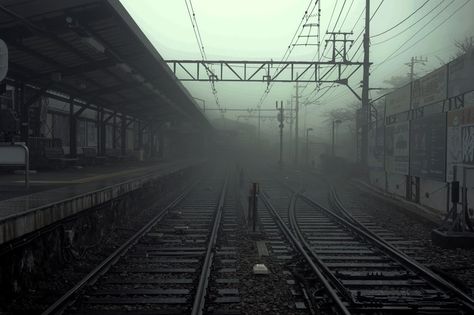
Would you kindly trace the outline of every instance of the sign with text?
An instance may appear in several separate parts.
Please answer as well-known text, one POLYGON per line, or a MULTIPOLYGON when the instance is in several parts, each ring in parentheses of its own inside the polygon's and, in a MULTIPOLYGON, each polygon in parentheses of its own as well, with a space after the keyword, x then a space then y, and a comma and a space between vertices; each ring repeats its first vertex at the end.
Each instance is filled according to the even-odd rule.
POLYGON ((388 116, 410 110, 410 84, 409 84, 395 90, 391 93, 385 96, 386 103, 385 115, 388 116))
POLYGON ((453 165, 462 166, 474 166, 474 108, 469 107, 462 110, 449 112, 447 114, 447 150, 446 154, 447 174, 447 181, 453 181, 453 165))
POLYGON ((384 171, 384 136, 385 128, 383 124, 383 120, 379 120, 375 126, 369 130, 369 140, 368 146, 369 148, 368 161, 369 169, 377 171, 384 171))
POLYGON ((423 118, 412 121, 410 136, 410 174, 416 176, 443 182, 445 181, 446 149, 446 113, 440 113, 427 116, 423 118))
POLYGON ((448 97, 453 97, 461 94, 466 92, 474 90, 474 50, 461 56, 452 61, 448 65, 449 80, 448 87, 448 97))
POLYGON ((441 101, 447 98, 447 66, 443 66, 433 71, 421 78, 417 80, 413 81, 412 94, 412 108, 415 108, 441 101))
POLYGON ((402 174, 407 175, 409 168, 409 121, 401 122, 385 126, 385 170, 389 173, 402 174))

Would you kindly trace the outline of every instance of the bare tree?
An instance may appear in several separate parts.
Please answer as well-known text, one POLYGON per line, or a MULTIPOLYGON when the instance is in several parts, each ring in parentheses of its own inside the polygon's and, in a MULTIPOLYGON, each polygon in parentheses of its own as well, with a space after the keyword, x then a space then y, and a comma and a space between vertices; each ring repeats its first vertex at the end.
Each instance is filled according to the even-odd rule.
POLYGON ((324 121, 328 123, 330 123, 334 120, 349 121, 355 121, 356 109, 360 107, 361 106, 357 103, 353 103, 347 107, 335 108, 331 109, 327 111, 323 112, 322 116, 324 117, 324 121))
POLYGON ((390 79, 386 80, 383 82, 390 86, 390 88, 396 89, 397 88, 401 87, 410 82, 410 80, 409 76, 392 76, 390 79))
POLYGON ((462 40, 457 40, 453 43, 455 43, 455 47, 459 50, 456 53, 456 57, 462 56, 463 55, 469 52, 472 52, 474 48, 474 40, 473 36, 467 36, 462 40))

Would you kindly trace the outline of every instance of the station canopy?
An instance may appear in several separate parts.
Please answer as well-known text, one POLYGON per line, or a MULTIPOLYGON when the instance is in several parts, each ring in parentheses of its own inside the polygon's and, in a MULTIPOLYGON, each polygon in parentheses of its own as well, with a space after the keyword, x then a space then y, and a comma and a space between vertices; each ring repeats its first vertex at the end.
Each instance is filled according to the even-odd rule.
POLYGON ((8 83, 21 82, 37 90, 38 94, 45 92, 56 95, 64 95, 80 100, 86 106, 101 107, 145 120, 191 122, 196 125, 211 126, 191 96, 164 62, 162 57, 142 32, 123 6, 118 0, 76 0, 72 1, 56 0, 1 0, 0 5, 0 38, 7 43, 9 51, 9 71, 7 77, 8 83))

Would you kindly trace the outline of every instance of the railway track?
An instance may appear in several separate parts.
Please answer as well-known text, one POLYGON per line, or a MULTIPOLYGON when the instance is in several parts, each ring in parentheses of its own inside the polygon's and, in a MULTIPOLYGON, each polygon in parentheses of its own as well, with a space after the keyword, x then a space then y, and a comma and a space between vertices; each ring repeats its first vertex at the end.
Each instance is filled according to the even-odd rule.
POLYGON ((136 311, 141 313, 160 314, 210 314, 221 311, 231 313, 239 307, 240 300, 238 287, 238 282, 231 281, 236 278, 237 251, 233 245, 235 241, 236 217, 233 198, 229 193, 230 180, 214 176, 190 187, 156 215, 152 220, 129 239, 69 291, 48 308, 42 314, 119 314, 136 311))
MULTIPOLYGON (((434 314, 467 314, 474 311, 474 301, 461 291, 403 253, 343 210, 342 204, 338 203, 338 213, 332 211, 315 202, 310 198, 276 182, 263 183, 264 191, 262 197, 266 210, 261 209, 260 213, 263 229, 271 233, 276 240, 278 236, 272 224, 278 224, 280 237, 286 239, 286 258, 291 259, 300 258, 311 288, 309 292, 312 312, 348 314, 391 314, 395 313, 434 314)), ((281 243, 274 248, 275 243, 269 242, 273 250, 281 250, 281 243)))

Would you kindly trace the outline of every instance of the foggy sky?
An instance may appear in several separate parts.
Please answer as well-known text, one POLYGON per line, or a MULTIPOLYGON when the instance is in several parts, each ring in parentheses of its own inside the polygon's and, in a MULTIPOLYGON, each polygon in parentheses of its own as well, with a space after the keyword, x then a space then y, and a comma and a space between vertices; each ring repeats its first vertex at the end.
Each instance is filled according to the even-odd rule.
MULTIPOLYGON (((281 59, 308 5, 309 0, 193 0, 193 4, 208 59, 258 60, 281 59)), ((405 44, 399 53, 414 44, 413 48, 386 62, 371 73, 371 87, 385 87, 384 81, 392 76, 406 75, 408 67, 404 65, 413 56, 425 56, 429 60, 426 66, 417 66, 416 73, 422 75, 439 66, 442 61, 448 62, 455 53, 454 40, 474 35, 474 1, 470 1, 456 14, 425 39, 421 40, 467 0, 432 0, 414 16, 392 31, 371 39, 371 59, 373 69, 396 49, 405 44), (385 43, 377 44, 399 33, 428 13, 426 17, 413 27, 385 43), (433 18, 432 22, 420 31, 423 26, 433 18), (433 10, 441 2, 441 6, 433 10)), ((146 35, 165 59, 201 59, 184 0, 120 0, 146 35)), ((321 36, 328 30, 354 31, 353 40, 363 30, 364 16, 355 24, 364 8, 365 1, 355 0, 350 11, 348 9, 352 1, 347 1, 337 26, 333 26, 344 0, 321 0, 321 36), (329 20, 335 4, 337 4, 331 24, 328 29, 329 20), (347 13, 345 23, 341 25, 347 13)), ((255 108, 266 87, 266 83, 217 82, 216 86, 222 108, 255 108)), ((406 17, 422 4, 425 0, 385 0, 371 22, 371 35, 377 34, 391 27, 406 17)), ((326 130, 328 126, 320 126, 320 112, 357 101, 345 86, 341 86, 330 90, 316 103, 307 106, 307 126, 326 130)), ((275 83, 262 108, 274 108, 275 100, 289 100, 294 91, 294 83, 275 83)), ((216 107, 208 82, 183 82, 194 97, 205 99, 207 107, 216 107)), ((301 46, 294 49, 289 60, 309 61, 315 56, 316 46, 301 46)), ((363 75, 360 69, 351 80, 351 86, 360 94, 359 83, 363 75)), ((312 93, 313 85, 304 89, 302 99, 308 96, 312 99, 319 95, 312 93)), ((371 13, 379 6, 380 0, 371 0, 371 13)), ((267 121, 263 123, 268 128, 276 128, 276 122, 267 121)), ((205 113, 211 118, 221 117, 217 111, 205 113)), ((362 49, 352 60, 363 61, 362 49)), ((226 112, 225 118, 235 118, 239 113, 226 112)), ((354 44, 353 53, 362 39, 362 35, 354 44)))

